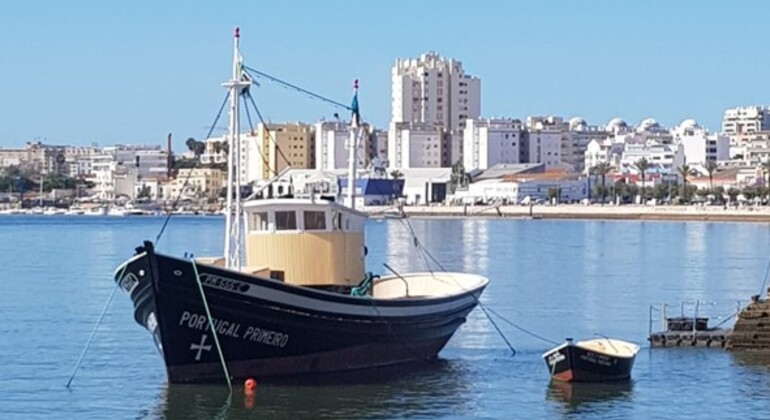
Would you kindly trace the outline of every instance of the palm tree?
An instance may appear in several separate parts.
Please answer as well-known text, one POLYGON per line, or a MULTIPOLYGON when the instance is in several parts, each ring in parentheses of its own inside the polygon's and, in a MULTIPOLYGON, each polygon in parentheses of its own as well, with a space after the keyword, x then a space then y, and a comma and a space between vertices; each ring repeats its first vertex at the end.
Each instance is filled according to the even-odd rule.
POLYGON ((592 169, 593 172, 601 176, 602 186, 601 197, 602 195, 602 205, 605 205, 606 191, 605 183, 606 179, 606 175, 614 169, 609 162, 600 162, 599 164, 595 165, 592 169))
POLYGON ((677 169, 679 174, 682 178, 682 184, 681 195, 683 202, 687 202, 687 177, 693 173, 693 169, 686 163, 685 163, 677 169))
POLYGON ((703 165, 708 174, 709 178, 709 189, 711 194, 713 194, 714 189, 713 182, 713 176, 716 171, 718 165, 717 165, 716 161, 712 160, 708 160, 703 165))
POLYGON ((186 140, 185 144, 190 152, 195 152, 196 148, 196 141, 194 138, 190 137, 186 140))
POLYGON ((638 160, 633 164, 636 169, 640 172, 642 180, 642 189, 641 194, 642 202, 645 202, 645 191, 646 171, 651 167, 651 163, 644 157, 638 160))

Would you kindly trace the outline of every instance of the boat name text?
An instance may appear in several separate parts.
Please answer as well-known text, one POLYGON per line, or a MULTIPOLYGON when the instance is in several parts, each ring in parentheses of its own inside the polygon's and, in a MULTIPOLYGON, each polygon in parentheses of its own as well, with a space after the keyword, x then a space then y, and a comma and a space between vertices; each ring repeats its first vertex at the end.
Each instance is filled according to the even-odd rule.
MULTIPOLYGON (((283 348, 287 345, 289 338, 289 334, 284 333, 261 328, 254 326, 248 326, 242 332, 242 325, 238 323, 222 319, 212 318, 214 329, 219 336, 228 337, 245 340, 266 345, 283 348)), ((188 311, 184 311, 181 316, 179 321, 178 326, 197 330, 206 331, 210 331, 210 324, 205 314, 192 313, 188 311)))
POLYGON ((588 352, 580 355, 581 359, 589 363, 597 364, 603 366, 607 366, 607 367, 615 365, 618 361, 613 358, 592 352, 588 352))
POLYGON ((206 273, 200 275, 200 279, 203 284, 209 286, 217 288, 224 290, 238 292, 245 292, 251 287, 246 283, 242 282, 206 273))

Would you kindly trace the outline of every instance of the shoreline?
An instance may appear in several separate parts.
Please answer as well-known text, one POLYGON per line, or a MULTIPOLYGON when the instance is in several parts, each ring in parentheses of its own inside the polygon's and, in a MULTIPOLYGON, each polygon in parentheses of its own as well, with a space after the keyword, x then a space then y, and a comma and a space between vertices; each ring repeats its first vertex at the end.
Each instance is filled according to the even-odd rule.
MULTIPOLYGON (((618 206, 608 205, 563 205, 536 205, 531 207, 514 205, 504 206, 407 206, 403 208, 405 214, 410 217, 443 218, 452 217, 472 218, 476 217, 495 218, 544 219, 569 220, 626 220, 649 221, 697 221, 720 222, 742 222, 757 223, 770 222, 770 207, 723 208, 722 206, 659 206, 625 205, 618 206)), ((397 214, 395 208, 380 206, 376 207, 368 206, 361 210, 373 218, 386 217, 397 214)))

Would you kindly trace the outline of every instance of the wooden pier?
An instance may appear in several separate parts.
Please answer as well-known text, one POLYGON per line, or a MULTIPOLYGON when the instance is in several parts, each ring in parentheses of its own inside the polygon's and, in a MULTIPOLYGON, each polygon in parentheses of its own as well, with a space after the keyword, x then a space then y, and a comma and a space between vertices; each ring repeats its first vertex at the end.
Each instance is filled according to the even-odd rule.
POLYGON ((649 329, 648 339, 652 348, 696 347, 711 348, 726 348, 734 331, 728 328, 709 327, 707 317, 698 317, 698 303, 696 302, 693 316, 684 316, 684 302, 681 307, 681 315, 676 317, 666 317, 667 304, 661 307, 661 321, 663 330, 658 332, 652 332, 654 306, 650 306, 649 329))
POLYGON ((711 330, 693 331, 667 331, 651 333, 649 337, 650 346, 654 348, 669 347, 702 347, 725 348, 732 334, 732 330, 728 329, 709 329, 711 330))

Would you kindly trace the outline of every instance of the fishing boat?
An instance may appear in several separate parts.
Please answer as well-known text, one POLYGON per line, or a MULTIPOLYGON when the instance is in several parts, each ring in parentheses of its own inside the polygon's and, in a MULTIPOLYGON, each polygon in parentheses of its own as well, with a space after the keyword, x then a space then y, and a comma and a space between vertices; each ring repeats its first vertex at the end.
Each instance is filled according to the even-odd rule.
MULTIPOLYGON (((233 78, 224 85, 229 89, 230 111, 229 148, 224 257, 183 258, 158 252, 152 242, 144 242, 131 257, 116 269, 115 280, 133 301, 135 320, 150 332, 164 360, 170 383, 191 383, 240 378, 264 379, 300 375, 318 375, 433 360, 474 308, 489 280, 476 274, 439 272, 400 274, 380 277, 365 270, 364 262, 366 251, 364 229, 366 214, 355 210, 355 188, 349 188, 347 205, 319 198, 240 198, 239 159, 232 157, 240 141, 239 116, 239 97, 251 82, 242 72, 239 49, 239 33, 236 28, 234 39, 233 78)), ((361 137, 356 86, 352 106, 350 155, 354 157, 356 143, 361 137)), ((349 185, 355 185, 355 158, 350 158, 349 185)))
POLYGON ((553 379, 566 382, 598 382, 624 380, 629 379, 636 355, 639 350, 639 346, 633 343, 604 337, 590 340, 574 342, 570 337, 563 344, 543 354, 543 358, 553 379))

